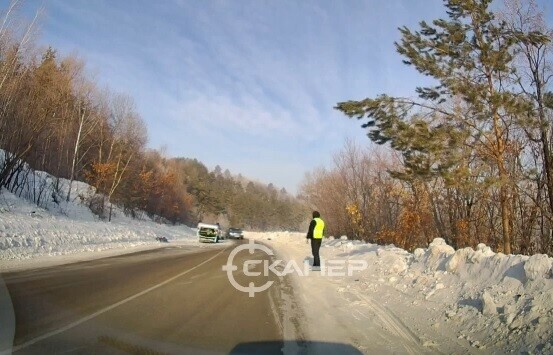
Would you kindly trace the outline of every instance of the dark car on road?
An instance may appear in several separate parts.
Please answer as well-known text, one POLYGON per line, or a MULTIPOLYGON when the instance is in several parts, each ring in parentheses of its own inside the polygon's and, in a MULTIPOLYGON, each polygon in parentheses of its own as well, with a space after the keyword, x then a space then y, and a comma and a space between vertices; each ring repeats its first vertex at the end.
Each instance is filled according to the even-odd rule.
POLYGON ((230 228, 227 230, 226 237, 229 239, 243 239, 243 233, 241 229, 237 228, 230 228))

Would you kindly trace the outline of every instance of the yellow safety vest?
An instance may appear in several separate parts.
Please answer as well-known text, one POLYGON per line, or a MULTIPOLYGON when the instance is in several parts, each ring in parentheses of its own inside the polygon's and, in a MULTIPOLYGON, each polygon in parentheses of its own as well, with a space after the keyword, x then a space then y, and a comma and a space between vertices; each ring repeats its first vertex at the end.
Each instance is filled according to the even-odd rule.
POLYGON ((324 221, 320 218, 314 218, 314 219, 316 223, 315 227, 313 231, 313 238, 316 239, 322 239, 323 237, 324 229, 325 225, 324 221))

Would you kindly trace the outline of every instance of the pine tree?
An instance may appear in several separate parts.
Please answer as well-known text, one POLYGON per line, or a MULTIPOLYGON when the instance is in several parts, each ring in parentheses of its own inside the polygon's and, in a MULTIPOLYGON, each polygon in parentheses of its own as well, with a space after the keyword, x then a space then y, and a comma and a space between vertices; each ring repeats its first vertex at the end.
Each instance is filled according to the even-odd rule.
POLYGON ((494 184, 499 190, 503 247, 505 253, 511 253, 510 205, 511 191, 507 164, 512 130, 520 117, 528 117, 532 105, 524 98, 509 90, 513 78, 514 68, 512 61, 516 42, 521 41, 546 42, 548 37, 539 33, 525 34, 510 30, 504 22, 497 21, 489 8, 491 0, 445 0, 448 19, 436 19, 430 24, 420 21, 420 30, 413 31, 406 27, 399 28, 403 39, 396 44, 397 52, 406 58, 403 63, 414 67, 419 72, 436 80, 436 86, 416 88, 417 100, 383 95, 358 101, 339 102, 336 108, 350 117, 369 118, 362 126, 369 129, 369 138, 379 144, 390 143, 391 147, 403 153, 405 170, 395 175, 401 178, 431 178, 435 176, 450 177, 455 167, 475 154, 497 174, 494 184))

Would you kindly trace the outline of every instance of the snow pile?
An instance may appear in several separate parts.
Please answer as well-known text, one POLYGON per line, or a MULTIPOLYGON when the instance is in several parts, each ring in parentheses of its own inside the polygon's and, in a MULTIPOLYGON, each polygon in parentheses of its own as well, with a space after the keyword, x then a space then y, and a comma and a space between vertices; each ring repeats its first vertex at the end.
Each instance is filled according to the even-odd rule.
MULTIPOLYGON (((455 323, 459 328, 460 337, 468 340, 470 345, 477 348, 512 349, 542 353, 548 353, 552 350, 553 330, 549 326, 553 320, 553 281, 550 277, 553 259, 545 255, 535 255, 530 257, 521 255, 507 255, 493 252, 487 245, 479 244, 476 249, 464 248, 456 251, 442 239, 435 239, 427 249, 416 250, 411 258, 388 247, 382 247, 388 253, 393 253, 400 257, 404 257, 409 266, 399 275, 402 279, 396 287, 413 295, 423 295, 425 299, 443 305, 442 320, 455 323)), ((396 273, 396 269, 392 265, 387 273, 396 273)))
MULTIPOLYGON (((392 330, 405 326, 417 334, 423 349, 429 346, 442 352, 470 352, 474 349, 485 349, 492 352, 527 352, 548 354, 553 352, 553 278, 552 274, 553 258, 546 255, 525 256, 496 253, 484 244, 479 244, 476 249, 466 248, 455 250, 442 239, 436 239, 426 248, 416 249, 413 254, 392 245, 383 246, 344 239, 327 238, 321 249, 321 259, 323 263, 330 260, 363 260, 367 262, 368 268, 351 276, 328 280, 336 284, 337 293, 349 292, 348 299, 366 299, 371 293, 376 303, 381 301, 399 322, 392 330)), ((299 258, 310 254, 310 248, 305 243, 305 234, 281 233, 263 234, 250 234, 246 237, 263 240, 283 255, 299 258)), ((343 309, 355 314, 365 307, 369 307, 370 302, 356 302, 354 307, 343 309)), ((387 319, 384 325, 390 325, 391 320, 387 319)))
POLYGON ((537 254, 532 256, 528 259, 524 265, 524 269, 526 276, 529 280, 536 280, 549 277, 551 274, 553 263, 553 259, 543 254, 537 254))

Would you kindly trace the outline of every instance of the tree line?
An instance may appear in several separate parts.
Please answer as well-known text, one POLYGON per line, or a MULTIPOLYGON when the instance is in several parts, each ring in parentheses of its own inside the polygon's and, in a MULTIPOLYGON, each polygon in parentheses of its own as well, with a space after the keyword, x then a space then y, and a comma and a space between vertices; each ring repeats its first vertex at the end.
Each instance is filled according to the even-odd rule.
POLYGON ((394 244, 410 249, 425 245, 435 237, 442 237, 456 247, 474 246, 483 242, 504 253, 553 253, 553 172, 552 117, 553 109, 551 47, 552 32, 538 6, 532 1, 509 0, 495 13, 490 9, 492 0, 444 0, 447 17, 428 22, 422 21, 417 29, 400 28, 401 39, 394 45, 406 64, 432 80, 432 85, 417 87, 413 97, 399 97, 387 94, 365 99, 339 102, 335 108, 349 117, 362 120, 371 141, 388 149, 387 153, 364 150, 349 144, 338 154, 333 169, 315 171, 306 178, 302 192, 320 209, 327 208, 337 232, 352 233, 362 239, 394 244), (326 196, 317 194, 322 189, 329 192, 326 196), (336 197, 339 205, 329 207, 336 197), (339 190, 347 191, 343 197, 339 190))
MULTIPOLYGON (((14 0, 3 10, 0 20, 0 149, 0 186, 20 194, 30 172, 25 170, 26 164, 33 170, 45 171, 56 177, 53 188, 57 193, 45 197, 69 201, 83 196, 72 196, 71 185, 76 181, 84 181, 95 188, 95 194, 85 201, 101 219, 111 220, 113 203, 122 208, 125 213, 136 218, 146 215, 161 222, 194 224, 201 220, 254 229, 298 229, 307 214, 303 204, 294 197, 270 184, 266 185, 224 172, 218 167, 210 172, 199 160, 165 157, 162 151, 147 148, 147 129, 131 97, 100 87, 86 71, 84 61, 72 55, 60 57, 54 48, 41 49, 36 46, 37 18, 27 23, 18 15, 20 3, 14 0), (68 179, 69 188, 61 189, 60 178, 68 179)), ((34 202, 41 204, 37 197, 34 202)))

